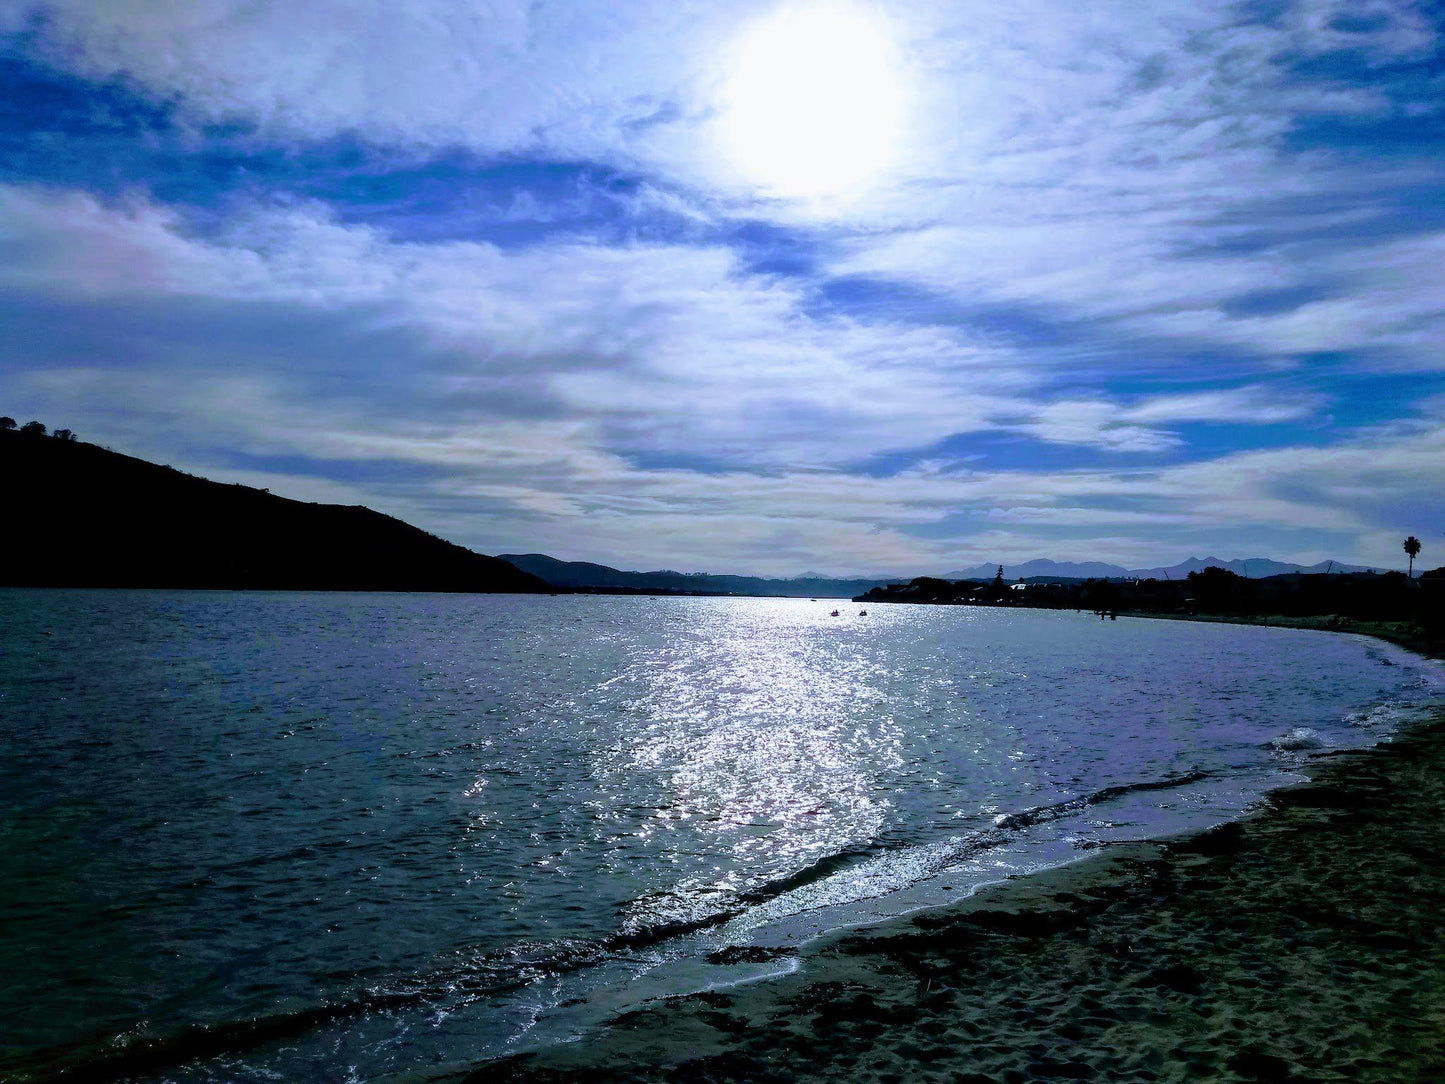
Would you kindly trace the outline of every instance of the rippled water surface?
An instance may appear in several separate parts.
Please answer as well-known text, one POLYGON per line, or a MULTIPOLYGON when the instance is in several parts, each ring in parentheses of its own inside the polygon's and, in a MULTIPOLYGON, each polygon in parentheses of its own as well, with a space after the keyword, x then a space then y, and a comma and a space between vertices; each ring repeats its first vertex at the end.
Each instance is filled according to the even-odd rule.
POLYGON ((987 880, 1076 857, 1103 842, 1188 830, 1238 815, 1315 749, 1373 743, 1441 692, 1438 669, 1380 642, 1317 633, 1029 611, 856 605, 798 600, 5 591, 0 605, 0 1076, 87 1063, 105 1075, 173 1079, 364 1079, 473 1065, 499 1053, 582 1035, 598 1019, 647 997, 749 978, 788 963, 717 963, 728 945, 787 946, 820 931, 938 902, 987 880))

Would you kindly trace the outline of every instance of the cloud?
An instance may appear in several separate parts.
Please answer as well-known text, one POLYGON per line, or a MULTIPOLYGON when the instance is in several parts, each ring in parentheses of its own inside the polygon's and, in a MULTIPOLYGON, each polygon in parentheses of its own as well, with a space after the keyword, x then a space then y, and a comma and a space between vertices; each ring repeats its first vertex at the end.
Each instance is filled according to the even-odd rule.
POLYGON ((824 464, 907 442, 926 443, 985 424, 990 404, 1005 401, 975 391, 985 370, 992 386, 1007 390, 1027 383, 1026 375, 1007 373, 998 356, 945 329, 861 324, 845 319, 821 321, 806 314, 800 286, 775 277, 752 274, 728 248, 660 245, 608 246, 568 242, 511 252, 479 242, 398 243, 366 227, 337 224, 321 207, 256 208, 209 237, 196 236, 177 213, 134 199, 110 208, 86 195, 0 188, 0 282, 12 295, 43 298, 52 305, 90 304, 164 323, 186 320, 200 300, 218 326, 254 351, 252 364, 298 380, 311 371, 333 371, 340 358, 281 357, 289 333, 311 346, 319 334, 285 328, 286 321, 344 326, 347 336, 381 337, 408 352, 375 379, 406 377, 417 393, 504 415, 526 397, 529 411, 563 413, 609 427, 617 446, 636 451, 677 450, 731 455, 742 462, 824 464), (251 327, 243 310, 291 315, 251 327))
POLYGON ((228 0, 164 1, 98 5, 82 0, 20 4, 39 34, 39 46, 50 60, 94 80, 121 78, 161 99, 173 99, 195 123, 246 123, 272 138, 323 140, 349 133, 398 147, 468 146, 488 153, 538 151, 597 160, 627 159, 629 143, 645 139, 659 116, 694 94, 691 84, 703 75, 701 59, 740 13, 657 2, 621 6, 489 0, 472 5, 430 0, 413 4, 318 2, 301 5, 228 0))
MULTIPOLYGON (((100 5, 84 0, 22 1, 9 7, 10 28, 29 22, 43 56, 90 79, 124 79, 202 123, 245 122, 273 137, 323 140, 350 133, 395 147, 467 146, 485 153, 533 153, 679 169, 720 167, 719 148, 709 144, 741 32, 777 10, 776 3, 600 4, 498 0, 462 5, 445 0, 282 3, 241 0, 166 0, 100 5)), ((1284 57, 1311 58, 1345 50, 1375 63, 1426 55, 1435 43, 1434 27, 1413 3, 1286 2, 1269 21, 1249 21, 1237 3, 1174 0, 1142 7, 1118 0, 1081 9, 1035 0, 1001 6, 977 0, 941 5, 914 0, 878 9, 904 58, 902 75, 914 99, 905 134, 911 144, 898 183, 945 178, 961 188, 977 187, 969 167, 995 183, 1067 162, 1084 185, 1105 166, 1206 167, 1199 153, 1242 148, 1285 130, 1299 111, 1358 112, 1380 108, 1379 96, 1338 79, 1323 87, 1302 87, 1282 80, 1284 57)))
POLYGON ((1149 424, 1153 423, 1218 421, 1239 424, 1270 424, 1298 420, 1316 412, 1323 404, 1319 395, 1282 392, 1263 385, 1255 385, 1151 397, 1119 410, 1119 416, 1125 421, 1149 424))

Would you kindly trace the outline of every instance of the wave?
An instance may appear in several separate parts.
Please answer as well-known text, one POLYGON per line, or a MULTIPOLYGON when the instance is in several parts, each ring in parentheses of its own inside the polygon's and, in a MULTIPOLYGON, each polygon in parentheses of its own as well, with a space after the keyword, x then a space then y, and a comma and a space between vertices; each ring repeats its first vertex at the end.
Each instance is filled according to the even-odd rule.
POLYGON ((1364 730, 1391 734, 1431 716, 1439 710, 1439 702, 1434 700, 1425 703, 1396 700, 1376 705, 1368 709, 1352 712, 1345 716, 1345 722, 1350 726, 1364 730))
POLYGON ((1211 774, 1200 770, 1191 770, 1159 779, 1111 785, 1084 796, 1012 814, 1005 814, 995 818, 996 826, 1008 828, 1024 828, 1074 815, 1096 805, 1133 793, 1171 789, 1190 785, 1207 779, 1211 774))
POLYGON ((297 1038, 327 1025, 369 1014, 442 1003, 465 1004, 526 985, 541 977, 579 971, 623 954, 719 926, 790 897, 799 897, 782 914, 887 895, 1007 843, 1029 829, 1075 815, 1128 794, 1185 787, 1209 778, 1210 773, 1193 770, 1157 779, 1110 785, 1085 795, 996 817, 992 826, 926 844, 858 845, 821 858, 808 866, 728 896, 728 902, 691 917, 623 929, 606 938, 521 942, 443 963, 421 975, 398 978, 339 1000, 270 1016, 188 1027, 169 1036, 123 1042, 55 1071, 68 1057, 57 1050, 36 1057, 56 1078, 68 1081, 98 1081, 163 1071, 188 1063, 239 1054, 273 1042, 297 1038), (836 881, 833 891, 815 890, 836 881))
MULTIPOLYGON (((1135 793, 1187 787, 1210 778, 1210 772, 1190 770, 1161 778, 1110 785, 1085 795, 996 817, 990 827, 924 844, 882 844, 855 846, 821 858, 804 868, 726 896, 726 902, 679 919, 640 925, 609 941, 609 945, 632 948, 658 943, 671 937, 724 925, 753 911, 767 912, 766 918, 782 917, 783 910, 791 913, 887 895, 1007 843, 1026 829, 1080 814, 1090 808, 1135 793), (795 906, 779 909, 778 902, 791 899, 795 906)), ((699 902, 675 891, 644 898, 652 910, 665 903, 675 913, 698 907, 699 902)))
POLYGON ((633 900, 630 907, 645 911, 671 910, 674 914, 694 910, 691 916, 651 922, 635 922, 606 942, 611 947, 632 949, 646 947, 674 937, 715 927, 736 918, 748 909, 832 876, 869 857, 895 848, 880 844, 852 846, 820 858, 803 868, 743 890, 720 894, 728 903, 698 913, 694 902, 685 891, 668 890, 633 900))
POLYGON ((1319 751, 1328 748, 1330 742, 1318 731, 1309 727, 1295 727, 1286 733, 1271 740, 1267 745, 1278 753, 1295 753, 1319 751))

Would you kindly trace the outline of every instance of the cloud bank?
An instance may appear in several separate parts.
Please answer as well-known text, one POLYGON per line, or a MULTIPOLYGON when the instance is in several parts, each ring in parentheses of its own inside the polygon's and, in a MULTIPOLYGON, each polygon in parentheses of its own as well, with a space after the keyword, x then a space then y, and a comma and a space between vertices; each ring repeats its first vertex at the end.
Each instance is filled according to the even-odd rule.
POLYGON ((636 567, 903 573, 1043 555, 1150 564, 1194 550, 1397 564, 1398 536, 1440 534, 1445 306, 1436 270, 1444 253, 1438 16, 1412 3, 1239 5, 893 5, 868 11, 886 22, 908 94, 896 161, 861 195, 786 199, 748 186, 717 136, 732 41, 777 5, 263 4, 12 4, 0 23, 14 108, 2 118, 10 166, 0 169, 0 392, 9 414, 33 414, 136 454, 310 498, 367 502, 485 551, 538 550, 636 567))

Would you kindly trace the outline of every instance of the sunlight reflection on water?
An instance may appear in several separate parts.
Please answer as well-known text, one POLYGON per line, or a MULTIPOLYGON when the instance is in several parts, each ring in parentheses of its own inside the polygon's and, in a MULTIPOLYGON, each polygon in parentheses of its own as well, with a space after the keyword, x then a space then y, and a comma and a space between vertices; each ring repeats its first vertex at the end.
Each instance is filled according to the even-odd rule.
POLYGON ((665 799, 642 834, 673 833, 668 849, 695 859, 670 890, 638 899, 627 909, 626 926, 633 930, 698 919, 718 893, 742 894, 821 859, 873 841, 884 825, 891 807, 882 778, 902 765, 902 732, 886 710, 871 659, 844 656, 805 633, 818 620, 813 610, 735 607, 725 622, 695 630, 686 643, 636 658, 622 676, 632 698, 617 744, 599 756, 597 774, 631 778, 641 771, 666 777, 665 799))

